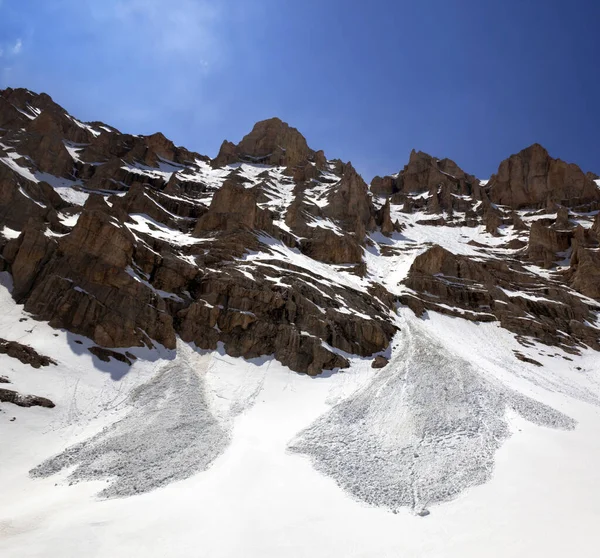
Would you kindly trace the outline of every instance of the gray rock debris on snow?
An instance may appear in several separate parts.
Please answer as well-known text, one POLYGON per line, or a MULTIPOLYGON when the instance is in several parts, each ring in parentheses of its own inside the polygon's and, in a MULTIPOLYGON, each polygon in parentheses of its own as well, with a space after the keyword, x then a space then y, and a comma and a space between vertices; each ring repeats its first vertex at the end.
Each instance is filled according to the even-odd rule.
POLYGON ((148 382, 135 389, 130 396, 131 411, 122 419, 107 427, 88 440, 70 447, 58 455, 47 460, 32 470, 31 475, 35 477, 47 477, 67 468, 75 467, 68 480, 75 481, 108 479, 111 483, 100 493, 101 497, 124 497, 146 492, 178 480, 182 480, 208 468, 215 458, 222 453, 229 443, 229 431, 224 423, 215 418, 208 407, 203 377, 195 370, 181 350, 177 361, 166 365, 148 382))
POLYGON ((407 506, 424 516, 427 506, 450 499, 472 486, 482 484, 490 478, 493 469, 495 452, 510 433, 505 416, 507 409, 512 409, 528 420, 543 426, 565 429, 574 429, 575 421, 546 405, 522 395, 485 376, 468 362, 452 354, 417 326, 408 324, 403 328, 405 349, 364 388, 336 406, 297 436, 288 447, 291 451, 308 455, 317 469, 336 480, 339 485, 363 502, 392 509, 407 506))

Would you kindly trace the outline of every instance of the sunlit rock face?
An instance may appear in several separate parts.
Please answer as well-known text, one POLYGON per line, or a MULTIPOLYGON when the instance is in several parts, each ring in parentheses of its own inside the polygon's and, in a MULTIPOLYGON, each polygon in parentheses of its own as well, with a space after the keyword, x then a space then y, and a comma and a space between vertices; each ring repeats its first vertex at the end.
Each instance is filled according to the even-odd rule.
POLYGON ((393 316, 395 305, 405 303, 419 313, 428 308, 485 321, 496 320, 519 336, 531 331, 539 341, 568 347, 597 346, 597 334, 587 302, 570 291, 597 298, 597 218, 600 190, 591 175, 552 157, 537 144, 502 162, 496 175, 486 184, 461 169, 455 162, 414 151, 401 172, 366 183, 350 163, 327 159, 323 151, 312 150, 298 130, 276 118, 259 122, 237 145, 226 141, 215 160, 176 146, 161 134, 130 136, 102 123, 81 123, 44 94, 8 89, 0 94, 0 212, 2 267, 14 276, 14 297, 31 313, 57 327, 86 335, 105 348, 161 345, 173 349, 177 335, 207 350, 222 342, 231 355, 251 357, 271 354, 296 371, 311 373, 348 366, 348 355, 370 356, 386 350, 396 329, 393 316), (482 228, 496 240, 488 245, 473 238, 471 254, 431 248, 415 259, 404 281, 408 291, 390 285, 369 268, 374 256, 385 258, 412 244, 394 240, 414 226, 482 228), (531 265, 549 269, 552 279, 531 270, 531 265))
POLYGON ((512 433, 513 419, 559 430, 572 430, 580 417, 559 404, 542 404, 544 390, 597 406, 590 355, 600 350, 600 183, 597 177, 551 156, 537 144, 505 159, 489 181, 479 179, 450 160, 413 150, 397 173, 366 182, 352 165, 312 148, 298 130, 276 118, 259 122, 237 144, 226 140, 214 159, 175 145, 160 133, 144 136, 123 134, 108 124, 80 122, 46 96, 9 88, 0 93, 0 291, 6 310, 0 317, 0 357, 11 362, 11 372, 0 376, 2 405, 21 406, 36 420, 48 412, 60 417, 55 430, 35 427, 30 432, 63 432, 63 427, 77 425, 77 436, 56 440, 27 467, 34 479, 56 476, 70 483, 101 480, 100 497, 121 498, 158 490, 206 471, 223 459, 234 437, 233 419, 256 404, 265 407, 240 429, 248 447, 281 452, 282 463, 302 461, 327 476, 356 500, 395 511, 405 507, 420 515, 491 479, 498 450, 512 433), (37 375, 20 387, 15 379, 24 368, 37 375), (523 389, 525 381, 539 391, 523 389))

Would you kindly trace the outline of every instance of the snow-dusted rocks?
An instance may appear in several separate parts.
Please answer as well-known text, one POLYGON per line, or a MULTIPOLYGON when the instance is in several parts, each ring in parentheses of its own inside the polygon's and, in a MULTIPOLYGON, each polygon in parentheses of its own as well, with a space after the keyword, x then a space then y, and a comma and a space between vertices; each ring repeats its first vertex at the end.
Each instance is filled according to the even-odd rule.
POLYGON ((371 355, 386 349, 394 330, 393 304, 401 300, 419 312, 429 307, 481 320, 499 319, 509 329, 522 334, 528 319, 539 325, 536 337, 550 343, 564 343, 563 337, 596 346, 594 325, 584 300, 561 294, 555 308, 493 289, 500 276, 503 288, 518 292, 524 282, 545 293, 563 293, 566 282, 586 296, 596 296, 597 240, 591 222, 595 211, 589 204, 584 214, 579 206, 600 191, 588 192, 589 175, 550 157, 537 145, 508 160, 487 185, 462 170, 452 161, 413 151, 405 168, 395 176, 374 179, 370 189, 349 162, 328 161, 322 151, 312 150, 298 131, 276 118, 260 122, 236 145, 226 142, 214 161, 175 145, 162 135, 132 136, 100 123, 82 124, 47 97, 22 90, 7 90, 1 95, 0 181, 1 267, 14 275, 14 296, 39 318, 86 335, 105 348, 159 344, 174 348, 176 335, 211 350, 221 341, 231 355, 253 357, 271 353, 295 370, 316 374, 323 369, 347 366, 347 354, 371 355), (479 247, 485 264, 468 254, 450 254, 468 274, 442 282, 441 270, 423 271, 421 263, 439 253, 433 249, 417 258, 406 282, 411 291, 398 292, 373 274, 371 253, 385 259, 412 245, 394 239, 410 225, 482 228, 498 239, 493 248, 479 247), (570 269, 549 283, 543 273, 524 269, 529 263, 549 269, 571 255, 570 269), (543 210, 538 199, 510 201, 500 191, 518 192, 523 189, 544 192, 543 210), (548 203, 573 195, 574 214, 561 207, 555 223, 548 203), (528 201, 537 215, 521 208, 528 201), (559 312, 565 305, 577 310, 559 312))
POLYGON ((0 354, 4 354, 17 359, 24 364, 28 364, 34 368, 39 368, 43 366, 56 365, 56 362, 49 357, 39 354, 36 350, 31 347, 15 341, 10 341, 0 338, 0 354))
POLYGON ((467 256, 454 254, 436 244, 417 257, 412 264, 405 283, 410 290, 401 296, 401 300, 420 315, 427 309, 475 321, 482 322, 498 320, 502 325, 522 338, 530 337, 551 345, 562 346, 566 351, 575 352, 586 346, 600 350, 600 331, 593 324, 597 305, 589 302, 571 291, 566 285, 555 282, 546 283, 514 259, 507 257, 504 262, 496 258, 471 258, 467 256))
POLYGON ((482 535, 484 550, 506 520, 515 522, 506 538, 514 546, 513 532, 540 519, 534 555, 548 531, 545 513, 571 538, 588 540, 597 514, 598 446, 600 277, 598 204, 585 185, 596 176, 548 159, 538 147, 512 158, 490 182, 477 180, 449 160, 414 152, 402 172, 366 183, 351 165, 309 148, 301 133, 276 119, 259 123, 239 144, 225 142, 216 160, 177 147, 162 135, 131 136, 99 122, 81 123, 45 96, 19 89, 0 92, 0 337, 2 450, 3 497, 11 509, 0 509, 0 554, 42 556, 50 541, 73 541, 64 556, 86 555, 100 528, 109 556, 134 531, 145 555, 249 556, 290 555, 292 538, 303 552, 306 537, 321 537, 323 554, 405 555, 406 532, 429 542, 444 538, 437 554, 464 556, 469 552, 449 553, 446 533, 462 529, 469 537, 482 535), (286 540, 275 554, 263 545, 286 540), (140 525, 153 532, 140 541, 140 525), (463 529, 480 519, 478 530, 463 529), (548 485, 556 488, 548 505, 548 485), (112 500, 97 503, 97 493, 112 500), (353 540, 340 550, 339 541, 353 540))

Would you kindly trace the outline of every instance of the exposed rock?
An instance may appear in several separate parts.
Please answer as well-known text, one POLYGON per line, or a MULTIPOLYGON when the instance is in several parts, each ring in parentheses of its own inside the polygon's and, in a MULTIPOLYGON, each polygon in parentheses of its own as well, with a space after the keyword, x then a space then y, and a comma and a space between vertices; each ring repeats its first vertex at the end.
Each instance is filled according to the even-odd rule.
POLYGON ((230 141, 224 140, 221 146, 218 154, 216 158, 211 162, 214 167, 219 167, 230 164, 237 161, 238 157, 236 145, 230 141))
POLYGON ((377 356, 373 361, 371 367, 377 369, 383 368, 388 365, 389 361, 386 357, 381 356, 377 356))
POLYGON ((579 241, 574 241, 569 273, 570 281, 571 286, 582 294, 595 299, 600 299, 600 252, 597 248, 589 248, 583 245, 579 241))
POLYGON ((571 228, 570 224, 569 215, 569 208, 561 206, 557 208, 557 217, 554 226, 554 228, 558 229, 567 230, 571 228))
POLYGON ((539 367, 540 367, 544 366, 539 362, 534 359, 527 357, 520 352, 518 351, 514 351, 515 357, 520 360, 524 362, 532 364, 539 367))
POLYGON ((541 285, 538 279, 529 274, 515 262, 507 263, 492 259, 477 261, 466 256, 453 254, 439 246, 435 245, 415 259, 405 282, 413 292, 400 297, 401 301, 420 316, 427 309, 475 321, 499 321, 503 327, 523 337, 533 337, 546 344, 562 346, 565 350, 574 351, 583 344, 596 348, 600 347, 600 331, 590 324, 591 310, 582 300, 558 284, 541 285))
POLYGON ((593 233, 594 232, 596 236, 598 241, 600 242, 600 210, 596 215, 593 225, 591 229, 593 233))
POLYGON ((566 252, 570 247, 573 236, 571 231, 558 230, 544 225, 539 219, 531 225, 527 254, 530 260, 540 263, 543 267, 548 268, 555 264, 559 258, 558 254, 566 252))
MULTIPOLYGON (((321 309, 332 305, 336 295, 346 297, 348 307, 360 306, 363 313, 383 314, 384 310, 373 303, 368 295, 334 290, 320 283, 318 290, 303 278, 294 279, 293 267, 286 280, 290 284, 273 287, 271 283, 236 277, 232 274, 206 274, 200 286, 200 298, 177 315, 178 329, 183 340, 194 342, 203 349, 215 349, 219 341, 223 342, 228 355, 250 358, 270 354, 294 370, 316 374, 321 370, 348 366, 347 360, 327 348, 322 342, 349 353, 370 355, 387 347, 395 328, 380 318, 369 320, 330 308, 326 311, 321 309)), ((273 273, 272 269, 265 267, 260 271, 273 273)))
POLYGON ((539 144, 535 144, 500 163, 497 174, 492 176, 487 186, 491 201, 517 209, 525 207, 544 207, 549 203, 557 203, 569 207, 573 207, 600 201, 600 191, 591 178, 585 175, 578 166, 550 157, 547 151, 539 144))
POLYGON ((374 178, 370 190, 350 163, 327 159, 322 151, 313 151, 299 132, 277 118, 257 123, 238 145, 225 141, 215 161, 176 146, 160 133, 135 137, 99 122, 81 123, 46 96, 11 89, 0 92, 0 270, 12 273, 15 297, 38 319, 90 338, 99 346, 91 348, 97 358, 131 360, 131 356, 114 348, 158 344, 174 349, 176 334, 208 350, 222 343, 227 354, 251 358, 270 354, 296 371, 311 373, 347 366, 346 353, 368 357, 386 350, 395 331, 393 315, 398 299, 377 281, 381 279, 371 265, 371 254, 386 257, 416 248, 410 233, 411 219, 392 222, 392 205, 402 205, 402 211, 431 214, 415 222, 432 226, 482 226, 497 238, 494 258, 488 244, 466 239, 481 257, 453 255, 434 247, 417 257, 410 271, 401 300, 420 314, 429 309, 478 321, 498 321, 525 341, 528 335, 575 352, 583 344, 598 346, 598 334, 585 299, 573 295, 566 285, 590 297, 598 297, 597 254, 600 216, 591 228, 577 227, 600 207, 588 186, 597 178, 536 152, 522 152, 485 187, 451 161, 413 151, 405 168, 396 175, 374 178), (570 256, 570 269, 560 266, 549 281, 528 271, 521 263, 549 266, 570 256), (524 193, 537 214, 519 213, 512 197, 503 208, 501 192, 524 193), (406 247, 392 234, 406 227, 406 247), (560 204, 556 221, 543 218, 560 204), (526 251, 524 247, 528 225, 533 222, 526 251), (369 233, 379 228, 387 239, 369 233), (334 273, 346 278, 339 282, 330 279, 334 273), (561 193, 572 198, 562 204, 561 193))
POLYGON ((132 357, 134 356, 129 353, 124 354, 119 352, 96 346, 88 348, 89 352, 104 362, 108 362, 112 359, 122 362, 128 365, 132 365, 132 357))
POLYGON ((34 225, 29 223, 13 245, 8 244, 3 253, 5 259, 11 263, 11 269, 13 277, 14 286, 13 297, 19 301, 29 293, 37 277, 50 260, 57 246, 56 241, 48 237, 34 225))
POLYGON ((21 179, 18 175, 10 170, 7 166, 0 164, 0 223, 12 229, 20 231, 28 221, 41 222, 48 217, 52 210, 66 205, 60 198, 53 189, 44 183, 35 183, 21 179))
POLYGON ((232 181, 226 181, 220 189, 214 194, 209 210, 198 221, 194 231, 195 236, 208 231, 233 231, 243 229, 272 231, 273 227, 272 217, 268 211, 260 209, 257 204, 259 192, 254 188, 247 188, 232 181))
POLYGON ((495 235, 498 229, 503 223, 503 216, 499 209, 488 203, 484 205, 483 222, 485 225, 487 233, 488 232, 495 235))
POLYGON ((329 229, 315 228, 313 233, 310 238, 303 239, 300 244, 301 251, 312 258, 327 263, 337 264, 354 263, 358 263, 362 262, 363 250, 357 241, 356 236, 347 234, 340 235, 329 229))
POLYGON ((368 230, 372 230, 375 225, 374 216, 375 212, 368 194, 368 187, 362 178, 350 164, 346 164, 341 180, 332 189, 328 196, 328 204, 322 208, 323 214, 331 219, 338 221, 345 230, 355 232, 359 223, 363 225, 368 230))
POLYGON ((293 167, 314 158, 315 154, 308 146, 304 137, 294 128, 277 118, 273 118, 255 123, 251 132, 243 138, 237 146, 229 142, 224 142, 218 155, 213 162, 213 166, 221 166, 237 161, 244 160, 250 162, 293 167))
POLYGON ((0 402, 9 402, 21 407, 26 407, 39 406, 47 408, 52 408, 56 405, 50 400, 43 397, 32 395, 24 395, 12 390, 8 390, 0 387, 0 402))
POLYGON ((391 219, 391 212, 390 201, 388 198, 381 211, 380 224, 382 234, 389 236, 395 231, 395 226, 391 219))
POLYGON ((327 164, 327 160, 323 150, 319 150, 315 153, 314 158, 316 168, 320 170, 324 170, 327 164))
POLYGON ((6 354, 10 357, 18 359, 24 364, 29 364, 34 368, 38 368, 52 364, 56 365, 57 363, 49 357, 40 354, 30 346, 24 345, 16 341, 9 341, 0 338, 0 354, 6 354))
POLYGON ((371 184, 371 190, 374 194, 389 196, 392 204, 403 205, 403 211, 407 213, 420 210, 435 214, 446 212, 446 218, 438 224, 451 224, 455 220, 454 213, 464 214, 464 225, 473 226, 479 223, 474 208, 482 198, 479 180, 473 176, 465 173, 457 164, 449 159, 437 159, 425 153, 412 150, 409 161, 402 171, 392 176, 375 177, 371 184))
POLYGON ((524 222, 516 211, 512 211, 511 214, 511 222, 515 230, 519 231, 523 231, 528 229, 527 225, 524 222))
POLYGON ((28 133, 20 144, 20 152, 34 160, 39 170, 56 176, 71 176, 74 163, 64 144, 64 130, 56 116, 48 111, 44 111, 36 118, 27 124, 26 129, 28 133))
POLYGON ((438 160, 425 153, 412 150, 408 163, 398 177, 403 193, 418 192, 428 192, 442 185, 447 186, 452 185, 452 190, 461 195, 472 195, 474 186, 478 185, 478 180, 474 177, 463 172, 454 161, 448 159, 438 160))
POLYGON ((71 234, 61 239, 55 257, 47 264, 27 300, 25 309, 48 321, 55 327, 63 327, 90 337, 98 344, 108 347, 121 347, 151 345, 151 338, 169 348, 175 348, 175 336, 171 317, 166 312, 166 305, 163 299, 137 275, 133 267, 136 244, 134 236, 113 217, 99 210, 86 209, 80 217, 71 234))
POLYGON ((370 189, 373 194, 378 195, 387 196, 391 196, 396 193, 400 191, 398 184, 397 175, 393 176, 384 176, 386 177, 375 176, 372 180, 370 185, 370 189))

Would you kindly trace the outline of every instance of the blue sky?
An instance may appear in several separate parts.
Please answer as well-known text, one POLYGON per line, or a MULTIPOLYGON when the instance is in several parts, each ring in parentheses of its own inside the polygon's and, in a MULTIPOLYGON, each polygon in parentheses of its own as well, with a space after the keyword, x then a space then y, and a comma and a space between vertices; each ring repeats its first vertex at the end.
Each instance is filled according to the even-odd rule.
POLYGON ((259 120, 277 115, 299 129, 314 149, 324 149, 328 156, 351 160, 365 178, 395 172, 405 164, 413 147, 440 157, 451 157, 467 171, 484 178, 494 172, 502 159, 537 141, 554 155, 600 174, 600 5, 597 1, 461 0, 399 1, 275 0, 0 0, 0 88, 20 86, 47 93, 81 120, 102 120, 132 134, 161 131, 180 145, 214 157, 223 138, 237 142, 259 120))

